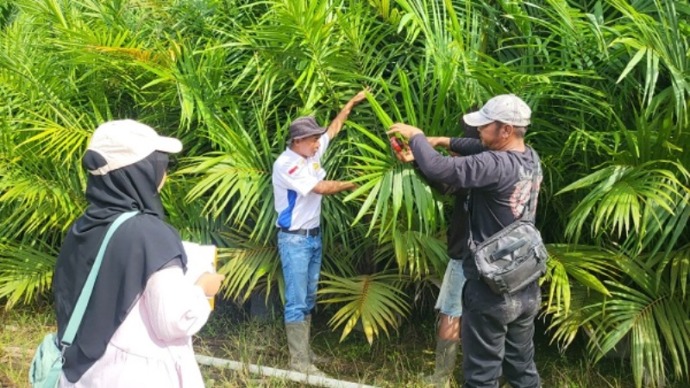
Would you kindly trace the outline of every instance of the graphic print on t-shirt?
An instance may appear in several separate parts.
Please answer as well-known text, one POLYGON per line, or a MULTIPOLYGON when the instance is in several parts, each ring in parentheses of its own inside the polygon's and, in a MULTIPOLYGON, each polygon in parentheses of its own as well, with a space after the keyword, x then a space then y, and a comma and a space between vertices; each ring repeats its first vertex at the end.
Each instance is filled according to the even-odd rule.
MULTIPOLYGON (((535 185, 533 179, 534 171, 527 172, 521 165, 519 168, 519 174, 520 180, 515 184, 513 193, 511 194, 510 203, 511 211, 516 219, 521 217, 530 198, 530 194, 533 190, 538 192, 542 177, 539 177, 535 185)), ((532 209, 536 209, 536 203, 532 205, 532 209)), ((534 218, 534 214, 533 214, 527 216, 534 218)))

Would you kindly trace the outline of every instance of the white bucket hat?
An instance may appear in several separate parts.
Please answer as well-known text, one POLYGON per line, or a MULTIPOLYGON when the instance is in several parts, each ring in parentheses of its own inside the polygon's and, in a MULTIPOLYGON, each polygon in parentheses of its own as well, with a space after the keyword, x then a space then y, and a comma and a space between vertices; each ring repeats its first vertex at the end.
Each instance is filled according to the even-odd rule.
POLYGON ((486 125, 492 122, 497 121, 519 127, 525 127, 530 124, 531 110, 525 102, 514 94, 505 94, 496 96, 487 101, 480 110, 464 115, 463 119, 465 123, 471 126, 478 127, 486 125))
POLYGON ((182 151, 182 144, 177 138, 159 136, 153 128, 139 122, 129 119, 106 122, 98 127, 94 132, 86 149, 100 154, 106 161, 106 165, 94 170, 88 171, 93 175, 104 175, 111 171, 133 164, 145 158, 156 151, 175 153, 182 151))

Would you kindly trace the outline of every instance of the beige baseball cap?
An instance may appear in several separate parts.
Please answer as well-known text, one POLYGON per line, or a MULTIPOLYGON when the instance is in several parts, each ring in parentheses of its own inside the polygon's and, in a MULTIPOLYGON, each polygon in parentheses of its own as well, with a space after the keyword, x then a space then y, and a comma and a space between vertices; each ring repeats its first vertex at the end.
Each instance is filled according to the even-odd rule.
POLYGON ((464 115, 463 119, 466 124, 477 127, 483 126, 495 121, 520 127, 525 127, 530 124, 531 114, 531 110, 525 102, 514 94, 506 94, 496 96, 487 101, 480 110, 464 115))
POLYGON ((131 119, 109 121, 102 124, 94 131, 87 148, 103 156, 107 163, 98 169, 88 171, 93 175, 104 175, 111 171, 133 164, 145 158, 156 151, 171 153, 179 153, 182 149, 182 143, 176 138, 161 136, 151 127, 131 119))

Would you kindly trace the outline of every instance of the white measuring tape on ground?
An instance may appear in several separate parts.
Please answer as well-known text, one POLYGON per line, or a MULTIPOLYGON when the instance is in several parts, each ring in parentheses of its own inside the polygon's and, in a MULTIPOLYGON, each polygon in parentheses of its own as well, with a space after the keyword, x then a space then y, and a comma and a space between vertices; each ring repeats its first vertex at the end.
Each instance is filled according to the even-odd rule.
POLYGON ((315 386, 338 388, 377 388, 374 386, 344 381, 328 377, 308 375, 300 372, 280 369, 228 360, 219 358, 201 355, 196 355, 197 361, 203 365, 227 368, 234 370, 247 370, 251 373, 266 376, 281 378, 287 380, 304 383, 315 386))

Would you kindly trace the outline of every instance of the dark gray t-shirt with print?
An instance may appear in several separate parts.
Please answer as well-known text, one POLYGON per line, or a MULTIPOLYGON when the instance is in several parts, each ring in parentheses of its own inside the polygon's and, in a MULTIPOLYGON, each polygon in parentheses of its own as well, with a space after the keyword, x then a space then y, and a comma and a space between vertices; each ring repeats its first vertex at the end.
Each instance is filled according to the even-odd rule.
MULTIPOLYGON (((536 169, 530 148, 526 148, 525 152, 511 151, 491 151, 484 148, 480 141, 475 139, 459 138, 451 138, 450 149, 462 156, 443 156, 434 150, 422 134, 410 138, 410 146, 419 168, 429 180, 464 189, 470 189, 469 209, 471 217, 471 231, 474 242, 478 244, 521 217, 530 197, 533 187, 533 175, 536 169)), ((474 260, 465 260, 463 266, 467 278, 478 278, 474 260)), ((534 220, 534 213, 528 216, 534 220)), ((531 209, 537 209, 534 203, 531 209)), ((538 193, 538 187, 534 188, 538 193)))

